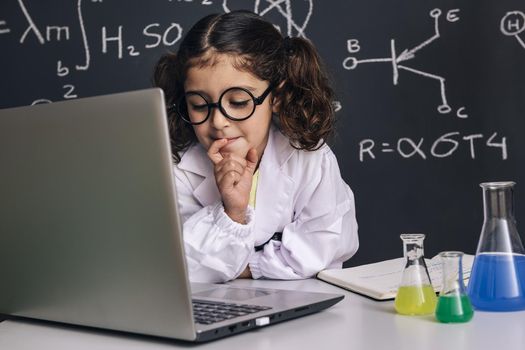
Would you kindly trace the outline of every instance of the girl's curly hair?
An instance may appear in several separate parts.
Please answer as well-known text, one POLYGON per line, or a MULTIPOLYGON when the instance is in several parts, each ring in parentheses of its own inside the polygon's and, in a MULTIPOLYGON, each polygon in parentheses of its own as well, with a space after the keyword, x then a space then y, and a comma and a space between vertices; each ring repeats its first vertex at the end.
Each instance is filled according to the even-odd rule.
MULTIPOLYGON (((276 86, 271 93, 278 106, 276 122, 280 129, 290 140, 290 144, 297 149, 317 150, 333 132, 334 114, 332 103, 334 94, 329 82, 325 69, 315 48, 307 39, 283 37, 273 25, 258 15, 248 11, 234 11, 229 13, 208 15, 196 23, 190 30, 182 41, 177 53, 167 53, 160 58, 154 69, 154 85, 163 89, 169 106, 181 101, 184 95, 184 84, 188 68, 214 64, 214 54, 227 54, 237 58, 234 62, 236 68, 253 74, 262 80, 268 81, 276 86)), ((180 153, 197 141, 192 125, 186 123, 172 108, 168 114, 171 144, 174 159, 177 164, 181 158, 180 153)))

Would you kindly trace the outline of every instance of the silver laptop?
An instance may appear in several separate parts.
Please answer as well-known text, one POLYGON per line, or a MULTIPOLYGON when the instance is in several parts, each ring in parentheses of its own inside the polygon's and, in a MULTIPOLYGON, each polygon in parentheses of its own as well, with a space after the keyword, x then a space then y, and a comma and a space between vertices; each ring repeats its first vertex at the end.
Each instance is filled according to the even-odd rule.
POLYGON ((193 341, 207 341, 319 311, 341 301, 342 295, 255 288, 251 289, 217 284, 190 284, 187 275, 180 219, 178 212, 163 93, 159 88, 25 107, 0 110, 0 313, 12 317, 22 317, 193 341))

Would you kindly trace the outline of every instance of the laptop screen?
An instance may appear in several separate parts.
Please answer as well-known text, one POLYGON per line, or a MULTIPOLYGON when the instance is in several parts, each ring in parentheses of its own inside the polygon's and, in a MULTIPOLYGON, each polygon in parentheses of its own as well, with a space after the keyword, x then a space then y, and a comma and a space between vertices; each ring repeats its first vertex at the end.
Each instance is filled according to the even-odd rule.
POLYGON ((191 311, 190 288, 187 279, 173 177, 172 163, 163 94, 160 88, 73 100, 51 104, 0 110, 0 213, 0 274, 2 281, 0 292, 0 313, 92 326, 187 339, 195 338, 191 311))

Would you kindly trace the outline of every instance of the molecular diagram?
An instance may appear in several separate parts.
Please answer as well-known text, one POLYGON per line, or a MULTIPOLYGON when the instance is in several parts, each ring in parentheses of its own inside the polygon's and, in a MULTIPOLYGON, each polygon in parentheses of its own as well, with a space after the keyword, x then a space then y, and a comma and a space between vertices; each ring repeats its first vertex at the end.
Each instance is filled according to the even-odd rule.
POLYGON ((510 36, 514 36, 521 46, 525 49, 525 43, 522 38, 518 35, 525 30, 525 14, 520 11, 510 11, 505 14, 501 21, 500 25, 500 29, 504 35, 510 36))
MULTIPOLYGON (((433 42, 440 38, 439 24, 439 20, 443 12, 437 8, 430 11, 430 15, 434 20, 434 35, 420 44, 410 49, 406 49, 397 55, 395 40, 391 38, 390 47, 391 53, 390 57, 380 58, 358 59, 352 56, 346 58, 343 62, 343 67, 348 70, 356 69, 359 64, 368 63, 389 63, 392 65, 393 77, 393 84, 398 85, 400 71, 406 71, 428 78, 433 79, 438 81, 440 85, 441 103, 437 108, 439 114, 446 114, 450 113, 452 109, 447 101, 445 79, 444 77, 426 72, 409 67, 402 63, 410 60, 414 58, 417 52, 421 50, 433 42)), ((347 49, 349 53, 354 54, 361 50, 358 39, 351 39, 347 41, 347 49)), ((458 14, 460 9, 451 9, 446 14, 446 18, 448 22, 455 22, 460 20, 458 14)), ((463 119, 469 117, 465 112, 465 107, 461 107, 456 110, 456 116, 463 119)))
MULTIPOLYGON (((308 0, 304 1, 307 5, 307 13, 302 24, 298 24, 294 18, 292 6, 292 0, 264 0, 266 1, 256 0, 254 3, 253 11, 261 16, 265 15, 272 10, 276 11, 286 20, 286 34, 289 36, 297 36, 306 38, 304 31, 312 15, 313 9, 313 0, 308 0)), ((227 0, 223 0, 223 10, 226 12, 231 12, 231 10, 227 0)), ((283 31, 277 25, 276 27, 281 31, 283 31)))

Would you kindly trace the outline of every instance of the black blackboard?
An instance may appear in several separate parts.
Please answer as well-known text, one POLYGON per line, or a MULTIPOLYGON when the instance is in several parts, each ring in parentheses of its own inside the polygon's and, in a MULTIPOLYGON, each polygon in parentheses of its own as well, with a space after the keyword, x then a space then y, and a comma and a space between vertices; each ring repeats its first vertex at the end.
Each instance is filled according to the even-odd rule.
POLYGON ((402 252, 399 234, 406 232, 426 232, 426 255, 431 256, 442 250, 462 250, 474 254, 483 218, 480 181, 516 180, 516 213, 518 226, 525 221, 525 5, 519 0, 441 1, 407 1, 235 0, 158 0, 154 1, 90 0, 65 1, 7 0, 0 3, 0 108, 63 100, 150 87, 152 69, 158 57, 168 50, 175 50, 180 40, 194 22, 205 14, 244 8, 254 10, 275 24, 286 35, 308 37, 318 48, 333 78, 337 94, 337 136, 332 142, 344 177, 355 191, 361 247, 350 265, 399 256, 402 252))

